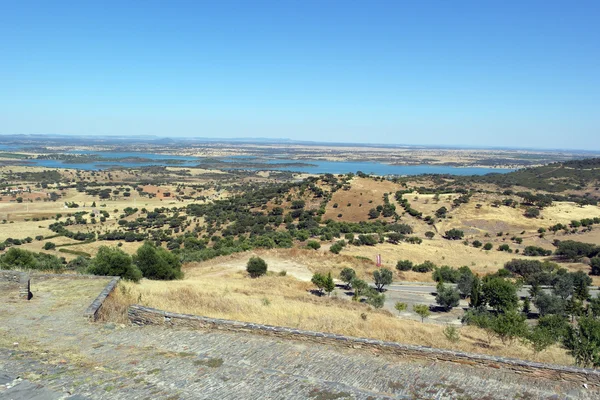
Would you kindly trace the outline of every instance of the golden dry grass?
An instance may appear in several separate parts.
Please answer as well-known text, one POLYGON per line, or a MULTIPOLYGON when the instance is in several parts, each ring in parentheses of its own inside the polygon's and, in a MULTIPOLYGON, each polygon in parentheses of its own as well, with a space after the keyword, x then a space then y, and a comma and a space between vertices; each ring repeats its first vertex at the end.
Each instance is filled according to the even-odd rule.
POLYGON ((516 342, 511 345, 504 345, 495 339, 488 347, 486 333, 474 327, 460 327, 461 340, 457 343, 452 343, 445 338, 442 325, 400 319, 387 311, 375 310, 366 305, 342 299, 315 296, 309 293, 312 285, 289 276, 267 276, 256 279, 249 279, 244 272, 231 272, 218 275, 212 274, 203 275, 203 268, 186 268, 187 278, 181 281, 164 282, 144 280, 139 284, 123 282, 106 303, 102 318, 124 321, 124 313, 128 305, 138 303, 147 306, 175 312, 313 330, 413 344, 521 358, 553 363, 572 364, 573 359, 557 346, 537 355, 524 345, 516 342))
POLYGON ((336 221, 357 222, 370 220, 368 214, 370 209, 384 204, 383 197, 385 193, 392 193, 390 196, 390 202, 394 202, 394 194, 401 186, 389 181, 375 181, 374 179, 354 177, 351 182, 351 188, 348 190, 339 190, 334 193, 331 200, 326 207, 326 212, 323 216, 323 220, 331 219, 336 221), (342 214, 343 218, 338 218, 338 214, 342 214), (332 207, 337 203, 337 208, 332 207))

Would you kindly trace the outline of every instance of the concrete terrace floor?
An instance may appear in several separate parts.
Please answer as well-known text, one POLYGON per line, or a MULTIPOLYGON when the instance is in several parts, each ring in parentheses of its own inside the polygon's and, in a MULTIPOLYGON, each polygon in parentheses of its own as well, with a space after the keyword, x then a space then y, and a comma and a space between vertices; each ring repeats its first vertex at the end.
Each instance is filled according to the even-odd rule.
MULTIPOLYGON (((418 361, 356 349, 350 349, 230 332, 178 330, 160 327, 144 327, 86 322, 82 313, 109 280, 52 280, 37 283, 32 280, 33 299, 28 302, 18 300, 16 290, 0 285, 0 376, 25 379, 33 385, 43 385, 52 399, 73 395, 96 399, 381 399, 389 398, 412 399, 598 399, 600 393, 575 385, 524 377, 507 371, 440 362, 418 361)), ((6 385, 0 381, 0 399, 9 397, 6 385)))

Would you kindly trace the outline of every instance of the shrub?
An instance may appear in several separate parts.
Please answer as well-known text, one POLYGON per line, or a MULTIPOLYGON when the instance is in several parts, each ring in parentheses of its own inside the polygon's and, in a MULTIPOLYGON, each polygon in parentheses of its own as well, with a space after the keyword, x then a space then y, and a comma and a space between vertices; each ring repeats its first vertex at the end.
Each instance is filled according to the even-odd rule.
POLYGON ((421 318, 423 323, 425 318, 429 317, 431 314, 429 307, 429 306, 422 304, 414 304, 412 308, 414 312, 418 314, 421 318))
POLYGON ((402 312, 406 311, 407 307, 407 303, 401 302, 396 302, 394 307, 398 312, 402 312))
POLYGON ((46 242, 43 247, 44 250, 54 250, 56 248, 56 244, 52 242, 46 242))
POLYGON ((484 250, 491 250, 493 247, 492 243, 488 243, 490 242, 486 243, 483 247, 484 250))
POLYGON ((89 272, 96 275, 113 276, 119 276, 125 279, 137 282, 142 278, 142 273, 137 267, 133 265, 131 257, 120 249, 106 246, 101 246, 98 251, 96 257, 93 258, 90 264, 89 272))
POLYGON ((318 288, 321 293, 324 291, 329 294, 335 289, 335 285, 332 278, 330 271, 327 275, 319 273, 315 273, 310 281, 318 288))
POLYGON ((464 231, 460 230, 454 228, 445 232, 445 238, 451 240, 459 240, 463 239, 464 235, 464 231))
POLYGON ((569 326, 563 344, 569 351, 569 353, 575 358, 577 366, 586 367, 600 367, 600 320, 590 317, 580 317, 576 326, 569 326))
POLYGON ((386 268, 382 268, 379 270, 373 271, 374 281, 378 291, 382 291, 384 286, 387 285, 391 284, 393 279, 393 275, 392 271, 386 268))
POLYGON ((179 259, 176 255, 161 247, 156 247, 152 242, 145 242, 137 251, 133 258, 133 262, 141 271, 145 278, 160 280, 167 280, 180 279, 184 276, 181 270, 181 263, 179 259))
POLYGON ((267 264, 262 258, 258 257, 251 257, 248 262, 246 269, 249 274, 252 278, 256 278, 266 274, 267 270, 267 264))
POLYGON ((307 247, 314 250, 318 250, 321 246, 319 242, 312 240, 307 242, 307 247))
POLYGON ((412 269, 413 267, 413 263, 409 260, 401 260, 397 262, 396 268, 400 271, 407 271, 412 269))
POLYGON ((453 343, 454 343, 458 342, 460 338, 459 335, 458 330, 455 326, 448 325, 444 330, 443 332, 446 339, 453 343))
POLYGON ((595 257, 590 259, 591 271, 591 275, 600 275, 600 257, 595 257))
POLYGON ((432 277, 434 281, 439 282, 446 282, 455 283, 459 280, 460 275, 459 271, 455 269, 448 266, 441 266, 443 267, 436 268, 433 272, 432 277))
POLYGON ((540 216, 540 212, 538 208, 534 207, 530 207, 528 208, 527 208, 523 215, 528 218, 537 218, 540 216))
POLYGON ((420 264, 412 266, 412 270, 416 272, 425 273, 430 272, 434 270, 436 266, 433 262, 432 262, 428 260, 420 264))
POLYGON ((478 248, 482 247, 483 243, 478 240, 474 240, 472 243, 472 245, 476 248, 478 248))
POLYGON ((501 251, 510 252, 510 248, 508 244, 502 244, 498 247, 498 251, 501 251))
POLYGON ((527 246, 524 250, 523 255, 528 256, 548 256, 552 254, 552 250, 547 250, 541 247, 533 246, 527 246))
POLYGON ((484 302, 497 311, 507 311, 515 309, 518 304, 517 287, 511 282, 502 278, 490 276, 483 280, 482 290, 484 302))
POLYGON ((455 289, 451 287, 440 284, 438 288, 438 292, 436 296, 436 303, 441 306, 444 310, 448 311, 454 307, 458 306, 460 298, 459 292, 455 289))
POLYGON ((350 287, 351 283, 356 277, 356 271, 351 268, 345 267, 340 273, 340 278, 342 281, 346 283, 348 290, 350 287))
POLYGON ((490 328, 494 333, 502 342, 504 344, 513 342, 515 338, 521 337, 525 337, 528 332, 527 325, 525 321, 525 316, 515 310, 511 310, 498 315, 491 320, 490 328))
POLYGON ((372 289, 367 291, 366 296, 366 303, 370 305, 375 308, 382 308, 385 302, 385 295, 376 291, 372 289))

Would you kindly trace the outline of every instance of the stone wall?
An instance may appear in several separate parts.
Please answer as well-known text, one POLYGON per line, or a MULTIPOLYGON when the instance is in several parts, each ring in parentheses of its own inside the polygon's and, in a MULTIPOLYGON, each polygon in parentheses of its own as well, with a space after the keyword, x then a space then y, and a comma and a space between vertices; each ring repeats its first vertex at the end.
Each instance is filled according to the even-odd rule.
MULTIPOLYGON (((91 321, 96 321, 98 317, 98 314, 105 300, 116 287, 121 277, 112 277, 111 281, 109 282, 97 297, 84 312, 84 316, 91 321)), ((111 278, 109 277, 102 277, 105 278, 111 278)))
POLYGON ((128 308, 128 316, 131 322, 137 325, 163 325, 173 327, 182 327, 196 329, 211 329, 259 334, 297 340, 354 348, 361 348, 416 359, 423 359, 438 362, 450 362, 474 366, 509 370, 520 374, 558 381, 567 381, 600 387, 600 370, 596 370, 540 363, 473 353, 466 353, 449 350, 381 341, 372 339, 350 337, 334 334, 236 321, 173 313, 137 305, 133 305, 128 308))
POLYGON ((6 282, 18 285, 19 291, 19 298, 26 300, 30 300, 32 296, 30 289, 30 278, 28 273, 8 270, 0 270, 0 282, 6 282))

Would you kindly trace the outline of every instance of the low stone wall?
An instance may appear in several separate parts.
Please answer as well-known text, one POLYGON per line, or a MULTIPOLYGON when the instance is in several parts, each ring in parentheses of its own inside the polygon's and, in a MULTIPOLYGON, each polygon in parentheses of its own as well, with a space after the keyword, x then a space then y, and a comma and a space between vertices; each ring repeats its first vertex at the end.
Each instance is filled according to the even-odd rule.
POLYGON ((12 283, 18 285, 19 289, 19 298, 26 300, 30 300, 32 296, 30 289, 30 278, 28 273, 22 272, 6 270, 0 270, 0 282, 5 282, 12 283))
POLYGON ((540 363, 480 354, 466 353, 420 346, 381 341, 372 339, 349 337, 341 335, 288 328, 236 321, 173 313, 132 304, 128 310, 128 317, 133 324, 140 325, 163 325, 173 327, 182 327, 196 329, 211 329, 259 334, 289 339, 307 341, 323 344, 368 349, 409 358, 458 363, 471 366, 504 369, 534 377, 558 381, 568 381, 600 387, 600 370, 596 370, 540 363))
MULTIPOLYGON (((116 287, 121 277, 112 277, 111 281, 109 282, 97 297, 84 312, 84 316, 93 322, 97 320, 99 312, 103 304, 106 299, 112 292, 116 287)), ((103 277, 106 278, 111 278, 109 277, 103 277)))

